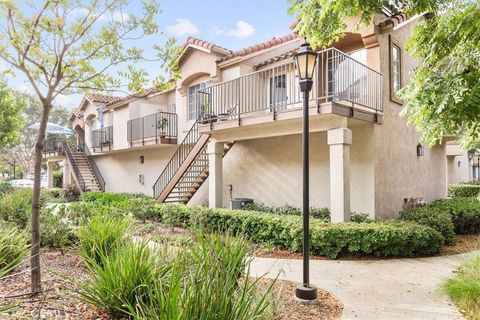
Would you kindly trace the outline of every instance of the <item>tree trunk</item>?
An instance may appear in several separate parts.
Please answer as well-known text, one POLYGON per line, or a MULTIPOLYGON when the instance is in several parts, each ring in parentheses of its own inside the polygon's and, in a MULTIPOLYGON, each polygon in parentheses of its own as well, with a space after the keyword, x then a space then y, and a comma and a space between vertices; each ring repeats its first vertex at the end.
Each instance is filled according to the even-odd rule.
POLYGON ((40 200, 41 178, 41 173, 43 154, 44 143, 46 131, 46 127, 50 111, 52 107, 50 103, 44 102, 37 139, 35 147, 34 164, 34 182, 32 202, 32 240, 31 263, 31 292, 33 295, 42 291, 41 282, 40 257, 40 200))

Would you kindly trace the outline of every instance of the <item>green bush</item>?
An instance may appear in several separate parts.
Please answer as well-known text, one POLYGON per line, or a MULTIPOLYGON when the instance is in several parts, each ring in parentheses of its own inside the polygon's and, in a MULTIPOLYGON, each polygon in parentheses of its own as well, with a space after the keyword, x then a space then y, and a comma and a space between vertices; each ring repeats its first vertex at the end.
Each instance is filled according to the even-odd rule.
MULTIPOLYGON (((282 206, 274 207, 276 206, 267 206, 262 203, 257 204, 247 204, 244 209, 244 210, 260 212, 281 215, 302 215, 302 209, 286 204, 282 206)), ((313 218, 320 219, 326 221, 330 221, 330 210, 327 208, 320 208, 310 207, 309 213, 313 218)))
POLYGON ((59 170, 61 171, 54 171, 53 174, 53 187, 56 188, 62 188, 63 184, 63 171, 59 170))
POLYGON ((80 199, 81 193, 77 186, 73 184, 69 184, 67 185, 66 185, 63 191, 63 197, 66 202, 72 202, 77 201, 80 199))
POLYGON ((453 223, 455 227, 455 232, 458 234, 475 234, 480 233, 480 200, 473 198, 453 198, 451 199, 439 200, 432 202, 432 204, 426 207, 437 210, 442 211, 451 215, 453 223))
POLYGON ((32 190, 27 188, 17 188, 12 191, 6 194, 0 198, 0 220, 13 224, 17 225, 21 230, 26 228, 31 215, 32 205, 32 190))
POLYGON ((51 247, 63 250, 63 248, 77 241, 77 238, 75 234, 75 229, 78 225, 77 221, 73 220, 68 217, 67 210, 62 206, 57 207, 42 208, 40 213, 41 235, 41 247, 51 247))
MULTIPOLYGON (((386 222, 364 223, 351 223, 329 224, 317 219, 311 219, 311 249, 313 253, 335 258, 342 254, 381 256, 390 257, 423 255, 439 253, 444 241, 443 236, 437 231, 431 228, 413 223, 392 221, 386 222)), ((269 246, 281 247, 293 252, 300 252, 302 247, 302 220, 300 216, 289 215, 285 216, 264 213, 260 214, 254 211, 219 209, 212 209, 200 207, 193 207, 187 210, 191 218, 185 223, 189 225, 196 225, 210 232, 226 232, 236 235, 241 235, 253 242, 269 246)), ((178 206, 173 209, 168 205, 162 205, 163 216, 167 217, 172 211, 176 214, 178 206)))
POLYGON ((453 245, 455 242, 455 228, 454 224, 452 220, 452 215, 444 210, 439 209, 434 207, 428 207, 411 209, 400 212, 400 220, 416 222, 417 223, 428 226, 436 230, 442 234, 445 240, 445 244, 449 245, 453 245))
POLYGON ((448 190, 448 195, 450 198, 465 197, 471 197, 476 198, 480 193, 480 184, 464 183, 460 183, 462 184, 457 184, 449 185, 448 190))
POLYGON ((0 181, 0 196, 4 196, 3 195, 12 191, 13 191, 14 187, 12 186, 10 182, 1 180, 3 181, 0 181))
POLYGON ((168 268, 160 265, 166 263, 165 259, 161 259, 162 253, 160 250, 154 251, 150 248, 147 242, 135 243, 131 241, 127 241, 121 245, 118 241, 115 245, 115 250, 108 255, 100 254, 96 259, 86 256, 86 265, 93 278, 88 280, 80 285, 80 296, 83 300, 107 311, 113 316, 118 317, 128 315, 128 308, 136 305, 147 299, 147 295, 151 289, 152 285, 163 278, 167 274, 168 268))
POLYGON ((362 213, 352 212, 351 215, 351 222, 361 223, 364 222, 375 222, 375 220, 370 219, 368 213, 362 213))
POLYGON ((77 232, 77 236, 79 240, 80 249, 80 253, 87 262, 95 261, 99 264, 114 251, 116 247, 126 239, 130 225, 130 221, 122 217, 103 215, 95 215, 85 223, 81 225, 77 232))
POLYGON ((155 219, 157 215, 157 211, 155 206, 157 202, 151 198, 137 197, 132 198, 128 199, 127 211, 133 215, 136 218, 144 221, 148 219, 155 219))
POLYGON ((444 240, 443 236, 437 231, 425 226, 410 222, 401 222, 391 221, 389 222, 365 223, 351 223, 329 224, 311 228, 311 250, 312 254, 336 258, 343 254, 349 254, 357 256, 398 257, 404 257, 422 255, 429 255, 438 253, 442 247, 444 240))
POLYGON ((12 226, 2 225, 0 223, 0 278, 8 273, 18 265, 27 254, 29 246, 28 246, 26 233, 12 226))

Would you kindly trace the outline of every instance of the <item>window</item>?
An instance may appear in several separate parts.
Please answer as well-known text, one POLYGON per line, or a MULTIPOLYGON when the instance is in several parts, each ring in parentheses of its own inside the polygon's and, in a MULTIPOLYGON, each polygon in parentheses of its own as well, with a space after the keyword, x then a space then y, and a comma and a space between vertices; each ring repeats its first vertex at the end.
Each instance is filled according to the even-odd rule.
POLYGON ((188 90, 188 120, 196 120, 197 118, 197 104, 199 98, 200 100, 199 94, 198 96, 197 91, 201 90, 211 85, 212 81, 206 81, 189 87, 188 90))
POLYGON ((391 101, 396 102, 402 105, 402 101, 397 97, 397 92, 402 88, 401 73, 402 56, 400 47, 390 35, 389 40, 389 46, 390 50, 389 54, 390 60, 390 95, 391 101))
MULTIPOLYGON (((287 75, 283 74, 270 78, 270 107, 285 106, 287 103, 287 95, 286 76, 287 75)), ((279 107, 274 109, 279 110, 279 107)))

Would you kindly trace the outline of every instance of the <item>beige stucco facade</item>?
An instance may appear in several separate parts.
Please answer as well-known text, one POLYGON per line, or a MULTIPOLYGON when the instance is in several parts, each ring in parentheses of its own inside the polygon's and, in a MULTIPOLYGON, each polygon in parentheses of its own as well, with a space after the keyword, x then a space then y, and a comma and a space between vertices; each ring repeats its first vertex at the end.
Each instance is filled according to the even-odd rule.
MULTIPOLYGON (((310 120, 310 206, 333 208, 335 218, 346 219, 349 212, 366 212, 373 218, 393 218, 402 208, 404 198, 421 197, 428 201, 446 197, 447 184, 474 178, 456 166, 459 160, 468 170, 469 161, 460 157, 466 155, 448 155, 447 142, 430 148, 424 146, 423 156, 416 155, 419 136, 400 114, 403 106, 390 97, 391 38, 401 50, 401 83, 406 85, 416 62, 406 53, 404 46, 418 20, 395 28, 385 29, 372 25, 353 31, 354 21, 348 22, 347 37, 334 45, 348 54, 356 52, 362 63, 383 74, 383 110, 378 123, 335 114, 313 114, 310 120)), ((94 158, 106 182, 106 191, 152 194, 152 187, 195 121, 189 119, 189 87, 205 82, 216 84, 235 79, 292 59, 291 55, 276 59, 298 47, 302 40, 294 36, 269 48, 241 55, 199 40, 188 42, 179 60, 181 73, 174 89, 139 98, 129 98, 107 105, 103 120, 103 126, 113 126, 113 144, 108 150, 95 151, 94 158), (160 112, 176 113, 177 140, 166 143, 162 141, 135 143, 128 141, 128 121, 160 112)), ((278 206, 288 204, 301 207, 302 196, 301 117, 241 126, 235 128, 209 131, 210 139, 208 150, 210 176, 194 194, 188 203, 228 207, 230 199, 229 185, 233 187, 232 196, 251 198, 256 202, 278 206), (220 143, 235 141, 234 145, 222 160, 220 143)), ((101 103, 86 99, 81 104, 82 117, 71 117, 72 127, 84 128, 86 145, 92 147, 92 130, 98 129, 98 108, 101 103)), ((240 93, 231 88, 230 95, 245 95, 254 102, 259 100, 248 92, 240 93)), ((290 77, 294 79, 294 69, 289 69, 290 77)), ((367 92, 376 89, 370 86, 367 92)), ((268 84, 268 77, 262 85, 268 84)))

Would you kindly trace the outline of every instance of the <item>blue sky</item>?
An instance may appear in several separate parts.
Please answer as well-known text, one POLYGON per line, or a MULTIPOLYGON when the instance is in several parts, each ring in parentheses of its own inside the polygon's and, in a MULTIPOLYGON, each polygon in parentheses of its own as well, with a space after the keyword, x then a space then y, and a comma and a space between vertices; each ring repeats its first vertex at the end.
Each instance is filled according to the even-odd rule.
MULTIPOLYGON (((287 14, 288 6, 288 0, 244 0, 240 1, 224 0, 205 0, 201 1, 189 0, 159 0, 162 12, 157 18, 162 34, 144 39, 135 45, 145 50, 145 55, 152 57, 154 52, 151 48, 153 44, 160 44, 170 37, 176 37, 179 43, 183 43, 189 35, 209 41, 232 50, 236 50, 256 43, 261 42, 290 33, 289 27, 295 18, 287 14)), ((57 103, 68 108, 78 107, 82 96, 64 96, 57 98, 57 103)), ((23 77, 17 73, 17 77, 8 79, 9 83, 13 88, 33 92, 23 77)), ((160 71, 156 72, 158 62, 141 63, 147 70, 151 71, 152 80, 160 71)), ((139 12, 139 1, 132 0, 128 10, 139 12)))

